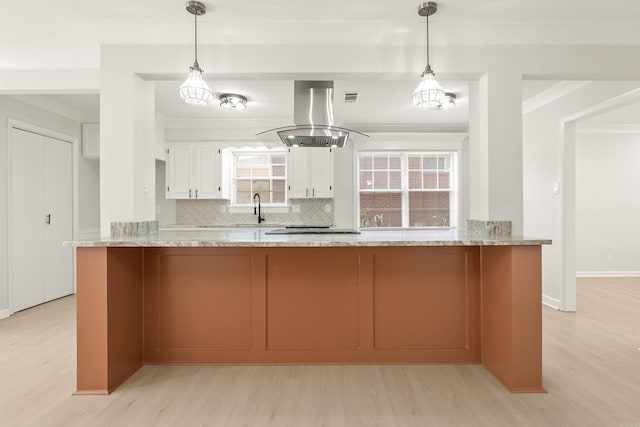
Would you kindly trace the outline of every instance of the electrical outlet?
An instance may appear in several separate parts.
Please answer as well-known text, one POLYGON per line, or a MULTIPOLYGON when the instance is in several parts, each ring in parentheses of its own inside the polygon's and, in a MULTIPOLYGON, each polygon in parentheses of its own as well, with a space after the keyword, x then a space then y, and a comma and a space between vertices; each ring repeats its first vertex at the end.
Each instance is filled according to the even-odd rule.
POLYGON ((294 213, 299 213, 301 211, 300 204, 292 204, 291 207, 291 212, 294 213))
POLYGON ((225 213, 226 209, 227 208, 223 205, 221 205, 220 208, 220 213, 225 213))
POLYGON ((331 211, 331 204, 327 203, 326 205, 325 203, 325 211, 326 213, 330 213, 331 211))

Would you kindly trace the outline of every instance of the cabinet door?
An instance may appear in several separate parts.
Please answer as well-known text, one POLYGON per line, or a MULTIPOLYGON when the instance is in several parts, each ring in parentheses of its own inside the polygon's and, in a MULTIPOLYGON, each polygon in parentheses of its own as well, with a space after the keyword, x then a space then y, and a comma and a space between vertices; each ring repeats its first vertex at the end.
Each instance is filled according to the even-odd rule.
POLYGON ((333 153, 332 149, 320 148, 310 148, 309 157, 310 185, 309 196, 317 198, 329 198, 333 197, 333 153))
POLYGON ((195 190, 194 197, 201 199, 213 199, 221 197, 221 187, 220 178, 221 160, 220 151, 217 147, 195 147, 195 160, 196 164, 195 171, 195 190))
POLYGON ((86 158, 99 158, 100 150, 100 123, 82 123, 82 156, 86 158))
POLYGON ((47 219, 44 229, 44 235, 45 257, 44 262, 46 299, 51 300, 65 296, 73 293, 73 263, 72 258, 73 248, 63 246, 63 241, 73 240, 72 183, 72 144, 44 136, 44 153, 45 157, 44 178, 44 212, 47 219))
POLYGON ((46 218, 44 212, 44 165, 43 136, 33 133, 11 128, 10 161, 11 176, 10 194, 11 236, 10 259, 11 263, 10 280, 13 310, 18 311, 45 302, 46 298, 45 278, 43 262, 45 258, 45 249, 43 236, 46 218))
POLYGON ((309 184, 309 172, 308 168, 309 150, 313 150, 313 148, 306 148, 297 147, 289 149, 287 162, 288 164, 288 174, 287 178, 288 182, 288 198, 302 198, 311 197, 311 192, 309 184))
POLYGON ((166 199, 188 199, 195 196, 192 186, 192 150, 191 146, 184 146, 176 145, 169 148, 167 163, 166 182, 167 186, 166 199))

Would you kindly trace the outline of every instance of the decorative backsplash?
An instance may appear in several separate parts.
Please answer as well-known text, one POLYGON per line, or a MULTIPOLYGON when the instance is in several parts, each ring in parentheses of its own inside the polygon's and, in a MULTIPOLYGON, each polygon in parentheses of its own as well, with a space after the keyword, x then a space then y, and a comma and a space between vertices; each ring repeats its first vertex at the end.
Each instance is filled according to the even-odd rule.
POLYGON ((511 227, 512 225, 511 221, 493 221, 481 220, 467 219, 467 231, 469 234, 484 235, 492 235, 490 236, 502 235, 511 236, 511 227))
MULTIPOLYGON (((176 223, 180 225, 208 225, 219 226, 257 223, 257 217, 252 213, 228 213, 229 200, 176 200, 176 223), (221 212, 221 207, 224 207, 224 213, 221 212)), ((300 206, 300 212, 276 213, 263 212, 265 219, 265 225, 273 224, 280 225, 334 225, 334 199, 291 199, 290 204, 300 206), (326 212, 326 207, 329 203, 331 212, 326 212)))

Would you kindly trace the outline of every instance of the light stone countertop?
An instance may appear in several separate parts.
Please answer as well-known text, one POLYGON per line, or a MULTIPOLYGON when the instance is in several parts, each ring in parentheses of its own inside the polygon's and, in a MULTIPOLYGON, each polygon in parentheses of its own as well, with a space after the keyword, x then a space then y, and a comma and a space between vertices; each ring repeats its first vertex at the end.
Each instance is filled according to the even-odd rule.
POLYGON ((364 230, 359 234, 317 234, 271 235, 264 234, 270 229, 242 228, 202 228, 198 229, 162 230, 155 234, 130 238, 105 238, 64 242, 64 246, 83 247, 344 247, 367 246, 490 246, 543 245, 550 244, 552 240, 517 236, 492 236, 471 234, 453 229, 423 230, 406 229, 392 230, 364 230))

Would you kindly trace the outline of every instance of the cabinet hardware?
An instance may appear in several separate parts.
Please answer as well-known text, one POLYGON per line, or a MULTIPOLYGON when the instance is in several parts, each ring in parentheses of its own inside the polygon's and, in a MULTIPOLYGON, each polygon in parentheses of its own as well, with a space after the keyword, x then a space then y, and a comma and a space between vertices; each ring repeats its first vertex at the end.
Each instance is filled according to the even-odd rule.
POLYGON ((312 191, 312 197, 315 197, 315 188, 313 188, 312 191))
POLYGON ((290 184, 288 187, 289 192, 291 189, 290 184))
POLYGON ((221 190, 221 186, 219 186, 218 189, 219 193, 221 190))
POLYGON ((331 191, 332 190, 332 186, 330 184, 329 190, 331 191))
POLYGON ((170 150, 168 149, 167 149, 166 152, 168 155, 170 150))
POLYGON ((168 185, 167 190, 168 193, 170 191, 170 187, 168 185))
POLYGON ((305 197, 308 197, 308 189, 305 189, 305 197))
POLYGON ((49 225, 51 224, 51 214, 47 214, 45 217, 45 223, 49 225))
POLYGON ((196 188, 195 193, 195 198, 198 198, 198 191, 196 188))
POLYGON ((189 189, 189 198, 193 197, 192 196, 192 191, 193 190, 189 189))

